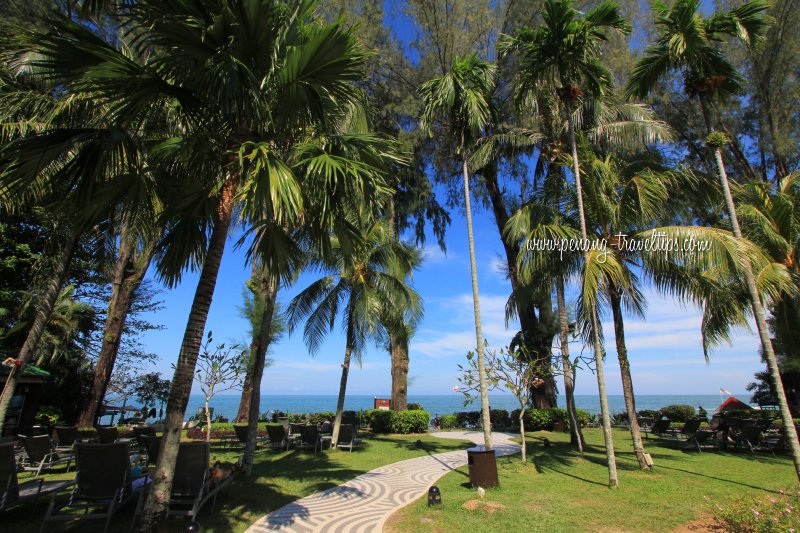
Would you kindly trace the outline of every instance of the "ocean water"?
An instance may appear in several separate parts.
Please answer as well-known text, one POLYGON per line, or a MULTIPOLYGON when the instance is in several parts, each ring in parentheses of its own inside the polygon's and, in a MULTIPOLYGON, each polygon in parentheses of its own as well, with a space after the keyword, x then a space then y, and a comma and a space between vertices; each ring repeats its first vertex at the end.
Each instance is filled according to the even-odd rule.
MULTIPOLYGON (((307 413, 329 411, 335 411, 337 395, 261 395, 261 412, 279 411, 293 413, 307 413)), ((656 409, 672 404, 702 405, 708 412, 713 412, 721 402, 719 395, 636 395, 636 410, 649 409, 656 409)), ((422 407, 433 415, 449 414, 460 411, 479 410, 480 406, 478 401, 464 407, 463 397, 459 394, 451 395, 409 395, 409 402, 420 403, 422 407)), ((221 415, 230 419, 235 417, 240 399, 240 395, 220 395, 213 398, 210 404, 214 409, 214 416, 221 415)), ((347 395, 345 401, 345 410, 372 409, 374 397, 369 395, 347 395)), ((490 407, 510 411, 519 407, 516 397, 509 395, 490 395, 490 407)), ((592 395, 575 395, 576 406, 591 413, 599 413, 599 397, 592 395)), ((625 411, 623 395, 609 395, 608 400, 611 414, 625 411)), ((203 405, 203 398, 199 395, 191 395, 186 413, 187 418, 195 414, 203 405)), ((736 397, 747 403, 750 397, 749 393, 738 393, 736 397)), ((563 395, 558 396, 558 406, 563 407, 566 401, 563 395)))

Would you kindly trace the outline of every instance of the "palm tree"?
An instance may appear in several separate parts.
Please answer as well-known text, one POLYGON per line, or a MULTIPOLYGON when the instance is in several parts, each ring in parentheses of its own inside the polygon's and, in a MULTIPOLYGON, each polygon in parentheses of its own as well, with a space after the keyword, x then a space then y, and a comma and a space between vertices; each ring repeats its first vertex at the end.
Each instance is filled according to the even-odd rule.
MULTIPOLYGON (((616 30, 624 34, 630 32, 630 27, 621 15, 615 2, 607 1, 595 6, 583 15, 572 7, 572 0, 547 0, 542 11, 542 25, 533 30, 525 28, 503 43, 504 52, 518 52, 520 56, 519 71, 515 80, 515 98, 520 105, 535 95, 539 86, 545 84, 558 91, 563 107, 568 128, 582 240, 588 242, 575 129, 575 115, 583 101, 601 100, 613 87, 611 73, 600 61, 600 44, 605 38, 606 29, 616 30)), ((601 414, 609 474, 609 486, 616 487, 618 481, 603 367, 603 354, 597 313, 594 309, 589 312, 600 400, 601 414)), ((584 268, 591 264, 592 254, 588 249, 584 253, 584 268)))
MULTIPOLYGON (((52 314, 55 301, 64 285, 66 273, 79 240, 94 226, 104 232, 113 219, 137 228, 150 227, 155 199, 150 178, 142 169, 141 129, 120 129, 103 123, 103 110, 86 99, 56 96, 63 81, 53 64, 29 52, 44 44, 33 34, 24 34, 19 37, 19 49, 7 51, 10 83, 4 85, 2 104, 5 113, 12 118, 2 134, 8 141, 1 153, 3 171, 0 175, 0 195, 5 203, 17 211, 36 204, 60 211, 70 232, 49 280, 40 295, 35 316, 18 356, 22 364, 27 364, 39 343, 52 314)), ((16 384, 16 375, 7 381, 0 403, 0 427, 4 422, 7 406, 16 384)), ((118 340, 129 300, 110 308, 109 318, 123 316, 114 329, 118 340)), ((101 354, 116 353, 119 344, 105 334, 101 354)), ((97 231, 90 238, 98 249, 106 244, 96 239, 97 231)))
POLYGON ((417 266, 420 260, 417 249, 399 242, 390 235, 386 225, 376 222, 363 230, 363 241, 345 249, 336 238, 332 239, 332 246, 328 255, 319 259, 320 268, 331 273, 314 282, 296 296, 287 307, 286 316, 291 331, 304 321, 303 338, 312 354, 318 351, 325 337, 333 328, 340 313, 345 325, 345 350, 332 439, 334 446, 337 441, 343 412, 348 375, 352 357, 360 364, 363 350, 368 339, 377 339, 380 319, 388 315, 404 318, 407 323, 414 323, 421 314, 420 296, 404 282, 405 275, 417 266))
POLYGON ((430 80, 422 85, 420 93, 424 106, 421 124, 424 129, 431 131, 434 123, 441 121, 453 137, 461 160, 470 257, 474 315, 475 321, 477 361, 479 376, 483 433, 486 450, 492 450, 491 431, 486 372, 484 360, 484 344, 481 325, 479 296, 472 219, 468 162, 471 150, 490 122, 493 113, 491 101, 495 85, 495 68, 474 54, 455 61, 450 72, 441 77, 430 80))
POLYGON ((235 204, 240 203, 247 220, 254 220, 253 213, 266 213, 255 232, 258 259, 285 275, 285 240, 271 240, 274 230, 303 219, 307 207, 322 207, 304 220, 320 236, 332 229, 346 239, 352 228, 341 217, 357 203, 366 213, 377 211, 377 204, 388 191, 383 172, 369 150, 383 139, 368 135, 339 135, 332 126, 351 102, 358 102, 361 95, 353 83, 360 78, 365 57, 352 35, 335 24, 321 25, 313 21, 313 5, 306 2, 273 2, 266 0, 244 0, 241 9, 228 9, 225 4, 143 2, 122 5, 117 15, 132 53, 149 59, 143 65, 130 60, 127 54, 93 36, 84 27, 64 21, 54 23, 55 32, 37 37, 38 60, 58 68, 58 80, 77 94, 92 94, 107 123, 124 126, 150 120, 168 123, 154 144, 152 164, 164 170, 165 231, 158 248, 158 272, 163 279, 175 284, 186 267, 202 267, 173 379, 167 410, 165 436, 141 527, 150 529, 165 515, 182 423, 205 324, 235 204), (171 103, 165 114, 163 103, 171 103))
MULTIPOLYGON (((742 235, 722 156, 721 148, 727 143, 727 136, 713 129, 711 107, 714 103, 740 91, 743 77, 727 59, 719 45, 729 38, 736 38, 749 47, 757 47, 762 43, 770 22, 766 14, 768 4, 760 0, 748 2, 733 9, 704 18, 699 12, 700 0, 679 0, 671 7, 656 3, 656 24, 660 32, 656 43, 648 48, 634 69, 627 89, 628 95, 645 97, 659 81, 672 71, 682 71, 684 78, 684 89, 688 96, 698 98, 707 133, 706 143, 713 153, 730 225, 736 238, 741 239, 742 235)), ((771 342, 763 305, 752 268, 747 268, 744 274, 747 290, 763 351, 776 391, 783 421, 791 447, 796 473, 800 480, 800 448, 781 380, 775 352, 771 342)))

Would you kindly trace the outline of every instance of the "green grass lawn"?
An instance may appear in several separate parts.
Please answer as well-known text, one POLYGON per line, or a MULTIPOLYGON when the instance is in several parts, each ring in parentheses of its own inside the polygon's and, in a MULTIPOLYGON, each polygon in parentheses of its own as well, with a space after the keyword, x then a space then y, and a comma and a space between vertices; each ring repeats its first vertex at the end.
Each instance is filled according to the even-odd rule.
POLYGON ((483 500, 478 501, 476 491, 469 487, 468 470, 463 468, 447 475, 438 483, 444 504, 441 509, 429 509, 425 497, 392 516, 390 531, 415 532, 429 531, 444 532, 506 531, 545 532, 657 532, 670 531, 703 515, 712 515, 716 505, 745 494, 769 494, 797 483, 791 461, 787 456, 753 455, 745 452, 681 451, 651 439, 645 439, 645 448, 652 456, 656 466, 652 472, 640 471, 632 450, 629 432, 614 430, 620 486, 612 491, 607 486, 608 478, 601 432, 597 428, 584 431, 589 447, 584 460, 569 446, 569 434, 545 432, 531 433, 528 447, 529 465, 523 468, 519 456, 498 459, 500 488, 489 490, 483 500), (542 442, 546 437, 554 444, 545 449, 542 442))
MULTIPOLYGON (((210 501, 202 510, 199 520, 206 532, 242 531, 260 517, 288 503, 313 493, 333 487, 379 466, 430 453, 439 453, 467 448, 470 443, 437 438, 433 435, 386 436, 365 434, 364 446, 353 451, 325 451, 315 454, 310 451, 257 451, 253 477, 236 479, 227 493, 221 493, 217 501, 216 512, 212 514, 210 501), (415 445, 419 438, 425 443, 424 450, 415 445)), ((38 531, 49 499, 40 500, 37 506, 26 505, 0 515, 0 531, 23 533, 38 531)), ((86 533, 103 530, 98 521, 47 524, 47 531, 79 531, 86 533)), ((131 519, 133 504, 122 510, 113 518, 112 531, 127 531, 131 519)), ((212 443, 211 460, 234 461, 242 452, 232 452, 212 443)), ((71 479, 74 474, 65 472, 63 467, 43 477, 47 479, 71 479)), ((184 521, 174 518, 169 524, 169 531, 183 531, 184 521)), ((20 482, 31 478, 31 474, 20 474, 20 482)))

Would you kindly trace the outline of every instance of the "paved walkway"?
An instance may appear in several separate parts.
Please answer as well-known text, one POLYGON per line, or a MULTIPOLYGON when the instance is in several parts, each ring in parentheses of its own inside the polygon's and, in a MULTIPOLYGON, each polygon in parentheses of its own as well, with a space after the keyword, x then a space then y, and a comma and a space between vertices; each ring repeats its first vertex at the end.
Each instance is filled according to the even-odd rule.
MULTIPOLYGON (((379 532, 390 515, 398 509, 424 495, 432 484, 445 474, 468 463, 466 450, 423 456, 386 465, 361 475, 344 484, 309 496, 282 507, 257 521, 248 528, 247 533, 281 532, 314 533, 334 533, 379 532)), ((494 432, 493 437, 494 448, 498 456, 515 454, 520 452, 520 446, 510 441, 512 435, 494 432)), ((478 443, 483 441, 483 432, 471 431, 436 432, 437 437, 471 441, 478 443)))

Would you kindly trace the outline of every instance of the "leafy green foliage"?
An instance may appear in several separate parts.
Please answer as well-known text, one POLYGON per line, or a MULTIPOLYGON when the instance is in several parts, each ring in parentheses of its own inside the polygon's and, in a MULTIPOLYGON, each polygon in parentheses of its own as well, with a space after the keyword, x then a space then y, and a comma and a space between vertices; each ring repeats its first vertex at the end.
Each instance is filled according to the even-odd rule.
POLYGON ((372 417, 372 431, 379 433, 405 434, 414 433, 423 433, 427 430, 430 420, 430 413, 422 410, 392 411, 382 410, 373 410, 372 417))
POLYGON ((440 429, 448 429, 455 428, 459 426, 459 421, 458 416, 454 414, 444 415, 440 416, 440 429))
POLYGON ((659 411, 660 416, 664 416, 675 422, 684 422, 687 420, 696 416, 695 410, 694 406, 682 404, 675 404, 662 407, 659 411))

